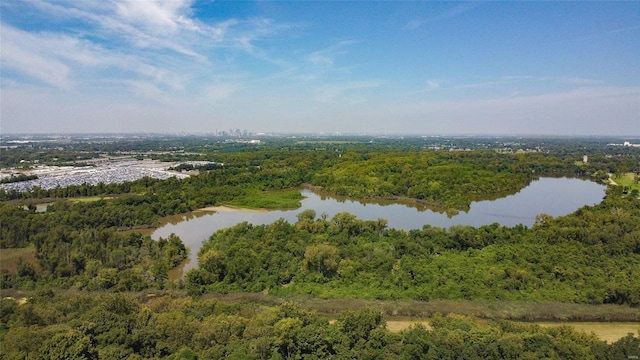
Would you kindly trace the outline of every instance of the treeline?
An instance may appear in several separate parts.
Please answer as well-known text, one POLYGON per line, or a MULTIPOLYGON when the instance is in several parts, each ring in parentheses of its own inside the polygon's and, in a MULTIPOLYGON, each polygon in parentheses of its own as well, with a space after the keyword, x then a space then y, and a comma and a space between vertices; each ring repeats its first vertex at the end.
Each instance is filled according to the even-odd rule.
MULTIPOLYGON (((619 201, 618 205, 603 204, 607 210, 577 223, 564 224, 557 220, 534 230, 491 226, 481 228, 455 227, 448 229, 427 228, 407 233, 386 229, 383 220, 370 225, 343 213, 340 219, 304 218, 296 224, 273 224, 269 228, 241 225, 229 231, 229 238, 245 237, 228 244, 223 241, 218 245, 223 260, 210 256, 212 263, 239 259, 221 275, 203 268, 190 279, 194 290, 255 291, 266 289, 284 293, 293 291, 320 294, 328 292, 335 296, 356 296, 361 293, 355 283, 370 284, 364 294, 372 298, 532 298, 593 303, 638 304, 637 286, 626 284, 632 277, 618 278, 612 267, 617 261, 633 266, 635 261, 637 202, 610 196, 608 201, 619 201), (543 250, 557 239, 575 242, 560 242, 561 252, 581 251, 603 263, 601 273, 594 277, 583 275, 582 270, 556 269, 552 262, 582 266, 557 259, 540 257, 557 253, 543 250), (252 238, 258 243, 266 230, 285 232, 266 253, 247 242, 252 238), (483 266, 496 262, 490 276, 480 279, 478 274, 454 273, 471 271, 469 265, 457 270, 449 264, 473 264, 463 256, 483 266), (570 289, 579 273, 584 276, 583 292, 571 296, 570 289), (540 265, 534 268, 527 257, 507 254, 529 250, 540 265), (332 265, 324 270, 315 265, 324 255, 332 265), (609 270, 614 281, 602 277, 609 270), (502 260, 514 258, 510 264, 502 260), (485 286, 493 290, 481 290, 485 286)), ((546 154, 499 154, 488 151, 444 152, 416 149, 397 150, 373 146, 349 145, 344 150, 263 149, 233 153, 215 153, 210 160, 224 165, 184 180, 170 179, 164 181, 147 178, 131 183, 90 186, 86 185, 16 194, 0 191, 0 195, 20 197, 24 200, 109 195, 113 199, 90 202, 57 201, 44 213, 38 213, 33 205, 26 208, 5 203, 0 205, 0 248, 35 247, 38 264, 36 274, 40 280, 72 284, 72 277, 86 275, 87 264, 99 264, 108 269, 118 269, 118 258, 128 265, 136 254, 158 254, 163 251, 139 250, 156 244, 138 235, 123 235, 119 230, 154 226, 161 217, 224 203, 256 207, 293 207, 301 199, 297 191, 276 193, 270 191, 308 183, 320 185, 330 191, 363 197, 407 196, 450 206, 464 207, 473 197, 487 198, 496 193, 520 188, 538 174, 558 174, 584 167, 546 154), (129 252, 111 260, 100 254, 121 251, 129 252)), ((4 286, 21 287, 20 274, 4 273, 4 286)), ((22 278, 31 278, 31 269, 23 269, 22 278)), ((146 262, 147 270, 157 256, 146 262)), ((119 277, 132 275, 116 271, 119 277)), ((580 216, 565 218, 576 222, 580 216)), ((584 214, 598 213, 591 209, 584 214)), ((123 284, 123 289, 135 288, 123 284)))
POLYGON ((19 305, 15 299, 3 298, 0 313, 0 358, 16 359, 221 359, 461 359, 628 359, 639 354, 640 339, 631 334, 611 344, 598 339, 596 335, 578 332, 567 326, 546 328, 536 325, 503 321, 482 321, 455 315, 436 315, 429 321, 430 329, 420 324, 395 333, 388 330, 380 311, 372 308, 345 311, 332 321, 292 302, 270 307, 237 303, 229 304, 213 299, 184 297, 177 294, 155 296, 143 293, 137 297, 110 293, 59 293, 40 287, 26 303, 19 305))
POLYGON ((351 151, 342 155, 340 161, 333 166, 324 168, 314 175, 313 184, 331 193, 347 196, 365 198, 387 197, 385 198, 406 197, 454 209, 468 209, 472 200, 485 199, 517 192, 531 181, 542 175, 574 174, 574 165, 568 166, 555 158, 539 154, 515 155, 483 151, 455 152, 444 152, 402 149, 381 152, 361 151, 351 151))
POLYGON ((154 196, 135 196, 121 198, 110 201, 104 200, 74 203, 59 201, 49 206, 46 213, 36 213, 34 205, 26 209, 18 206, 4 204, 0 205, 0 247, 7 249, 30 247, 35 250, 36 264, 19 260, 15 273, 10 273, 4 270, 0 271, 0 288, 32 289, 38 284, 93 290, 113 289, 122 291, 164 286, 169 270, 186 258, 188 251, 180 239, 174 235, 157 241, 135 232, 124 233, 116 230, 125 227, 153 223, 163 212, 154 196))
POLYGON ((575 165, 575 158, 568 161, 553 156, 538 153, 518 154, 500 154, 490 151, 447 152, 417 149, 388 149, 383 147, 351 146, 350 147, 319 150, 285 149, 256 149, 233 153, 214 152, 197 159, 225 165, 213 167, 206 165, 200 168, 201 174, 179 182, 174 179, 163 181, 146 178, 133 183, 72 186, 47 190, 37 188, 25 193, 0 189, 0 201, 26 199, 104 196, 118 194, 140 194, 152 191, 162 197, 163 204, 181 201, 175 211, 180 212, 191 210, 198 206, 209 205, 234 199, 246 189, 263 191, 287 189, 310 183, 334 194, 365 198, 386 198, 407 197, 442 207, 456 209, 467 209, 471 201, 493 198, 515 192, 540 176, 579 175, 590 175, 605 179, 608 173, 594 164, 582 166, 575 165))
POLYGON ((532 229, 524 226, 507 227, 496 224, 476 228, 469 226, 453 226, 447 229, 426 225, 421 230, 402 231, 386 228, 386 220, 363 221, 348 213, 340 213, 329 219, 310 210, 301 211, 295 224, 280 220, 272 224, 256 226, 244 223, 218 231, 205 243, 198 254, 199 268, 186 273, 186 285, 191 293, 265 291, 277 295, 309 294, 323 298, 412 299, 422 300, 443 299, 462 299, 552 301, 592 304, 622 304, 640 307, 640 230, 640 204, 636 199, 621 196, 619 189, 613 187, 601 205, 579 209, 576 214, 557 218, 541 214, 532 229))
POLYGON ((36 238, 36 264, 18 259, 15 273, 0 270, 0 289, 14 289, 31 290, 44 284, 59 288, 73 288, 78 290, 99 291, 105 290, 116 291, 136 291, 149 288, 163 288, 167 285, 176 286, 173 282, 167 282, 169 271, 185 259, 189 252, 178 237, 172 235, 166 239, 153 240, 148 236, 144 236, 134 233, 124 235, 105 230, 92 231, 87 229, 65 235, 63 228, 56 228, 50 236, 43 236, 36 238))

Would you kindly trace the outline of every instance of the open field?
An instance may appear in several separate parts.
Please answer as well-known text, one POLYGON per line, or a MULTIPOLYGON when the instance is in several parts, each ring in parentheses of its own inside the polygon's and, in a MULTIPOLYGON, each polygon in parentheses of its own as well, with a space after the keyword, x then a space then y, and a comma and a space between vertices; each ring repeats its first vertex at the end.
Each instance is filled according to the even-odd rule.
POLYGON ((300 202, 303 198, 298 189, 291 189, 275 191, 262 191, 255 189, 248 189, 246 194, 226 203, 225 205, 242 208, 253 209, 294 209, 300 207, 300 202))
POLYGON ((113 199, 113 197, 107 196, 89 196, 87 197, 83 197, 71 198, 67 199, 72 202, 93 202, 101 200, 108 200, 113 199))
POLYGON ((636 182, 635 180, 636 176, 634 173, 627 173, 620 177, 613 177, 612 180, 615 181, 618 185, 627 187, 631 190, 635 189, 640 191, 640 182, 636 182))
POLYGON ((22 199, 10 200, 3 202, 7 204, 20 205, 27 206, 32 204, 38 207, 45 207, 58 201, 63 200, 69 201, 75 203, 82 203, 93 202, 101 200, 111 200, 117 197, 119 195, 115 195, 111 196, 96 196, 74 197, 57 198, 53 197, 37 198, 32 198, 22 199))
MULTIPOLYGON (((570 326, 576 330, 587 333, 594 333, 600 339, 610 343, 615 342, 624 337, 629 333, 637 334, 640 330, 640 323, 636 322, 534 322, 531 324, 536 324, 545 327, 566 326, 570 326)), ((393 332, 398 332, 419 324, 423 326, 427 329, 431 329, 428 319, 398 319, 392 318, 387 320, 387 329, 393 332)))
POLYGON ((16 272, 18 262, 21 257, 23 261, 37 264, 35 248, 31 247, 27 247, 25 248, 20 248, 0 249, 0 270, 4 270, 12 273, 16 272))
POLYGON ((538 325, 545 327, 550 327, 564 325, 568 325, 579 331, 589 333, 593 332, 602 340, 612 343, 624 337, 629 333, 632 333, 637 336, 640 330, 640 323, 601 322, 575 322, 559 323, 539 322, 538 325))

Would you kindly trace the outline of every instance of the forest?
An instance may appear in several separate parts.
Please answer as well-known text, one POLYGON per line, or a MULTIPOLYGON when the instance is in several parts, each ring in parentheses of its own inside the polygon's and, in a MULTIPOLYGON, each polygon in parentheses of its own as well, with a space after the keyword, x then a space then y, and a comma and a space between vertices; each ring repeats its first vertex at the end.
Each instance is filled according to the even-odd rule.
POLYGON ((431 314, 428 327, 417 325, 397 333, 388 330, 379 307, 344 308, 334 314, 324 314, 294 302, 301 297, 324 299, 354 299, 431 302, 436 300, 568 304, 616 309, 595 320, 640 321, 640 204, 637 176, 640 172, 640 149, 610 146, 610 139, 510 139, 446 139, 351 139, 263 139, 260 145, 201 138, 168 138, 31 145, 2 150, 2 165, 20 169, 28 161, 78 163, 105 153, 175 162, 202 161, 223 165, 195 167, 198 173, 182 180, 145 178, 136 182, 75 186, 26 192, 0 190, 0 286, 2 293, 0 354, 11 359, 253 358, 258 359, 297 358, 478 358, 538 358, 613 359, 640 355, 638 333, 610 344, 567 327, 547 328, 505 320, 446 313, 431 314), (408 200, 447 212, 465 211, 473 201, 496 198, 516 192, 541 176, 585 177, 607 184, 627 174, 636 175, 629 186, 610 185, 602 202, 559 218, 540 214, 533 226, 432 227, 406 231, 389 228, 385 219, 361 220, 346 212, 329 218, 312 210, 300 212, 295 224, 281 220, 264 226, 241 223, 212 234, 197 254, 191 254, 177 235, 153 241, 148 233, 166 217, 220 204, 270 209, 298 207, 302 185, 327 193, 365 199, 408 200), (189 256, 198 257, 198 267, 175 279, 169 274, 189 256), (248 300, 224 301, 217 297, 227 294, 267 294, 273 302, 248 300), (48 203, 45 211, 38 211, 36 205, 48 203))
POLYGON ((386 329, 386 321, 377 309, 367 307, 343 311, 333 320, 291 302, 284 302, 267 306, 248 302, 229 303, 208 297, 188 297, 175 293, 141 293, 134 295, 117 292, 56 291, 43 287, 34 292, 27 303, 20 305, 9 299, 2 299, 2 354, 9 359, 328 359, 623 359, 637 355, 640 339, 630 334, 612 343, 606 343, 593 334, 575 331, 569 326, 543 327, 539 325, 501 320, 482 320, 454 314, 436 314, 429 320, 429 327, 418 324, 397 333, 386 329))
POLYGON ((329 219, 318 218, 313 210, 306 210, 298 215, 299 221, 293 225, 281 220, 269 225, 239 224, 213 234, 200 250, 198 257, 199 269, 190 271, 186 277, 186 289, 197 292, 255 292, 268 290, 272 295, 307 294, 324 298, 413 299, 427 301, 431 299, 459 299, 553 301, 598 304, 625 304, 636 307, 640 305, 640 227, 637 218, 640 214, 637 199, 627 198, 611 201, 620 195, 611 193, 601 205, 592 209, 581 209, 572 217, 549 218, 541 216, 531 230, 523 226, 506 227, 495 224, 479 227, 456 225, 446 229, 426 225, 420 230, 402 231, 387 229, 385 219, 363 221, 348 213, 340 213, 329 219))

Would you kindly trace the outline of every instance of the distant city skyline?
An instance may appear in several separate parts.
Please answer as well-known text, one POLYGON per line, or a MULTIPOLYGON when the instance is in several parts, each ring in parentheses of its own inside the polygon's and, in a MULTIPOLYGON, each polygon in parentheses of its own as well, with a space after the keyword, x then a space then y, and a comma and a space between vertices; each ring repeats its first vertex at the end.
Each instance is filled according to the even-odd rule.
POLYGON ((21 0, 0 2, 0 134, 35 133, 207 133, 229 129, 244 129, 253 133, 449 134, 586 136, 640 135, 640 2, 445 2, 255 1, 124 0, 102 1, 21 0))

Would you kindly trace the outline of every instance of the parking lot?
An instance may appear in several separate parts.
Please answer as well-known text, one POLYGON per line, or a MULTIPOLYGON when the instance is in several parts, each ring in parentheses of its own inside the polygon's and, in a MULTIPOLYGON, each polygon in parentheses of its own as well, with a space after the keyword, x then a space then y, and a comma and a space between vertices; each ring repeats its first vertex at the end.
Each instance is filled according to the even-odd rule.
POLYGON ((23 173, 30 175, 38 175, 37 179, 30 180, 12 183, 0 184, 0 188, 4 189, 8 191, 14 190, 22 192, 29 191, 36 186, 46 190, 53 189, 58 187, 62 188, 73 185, 77 186, 85 184, 90 185, 130 182, 138 180, 145 177, 149 177, 159 179, 166 179, 171 177, 175 177, 181 179, 188 177, 188 175, 166 170, 176 164, 170 163, 164 163, 147 160, 129 160, 131 161, 111 162, 92 167, 75 167, 39 166, 23 173))

